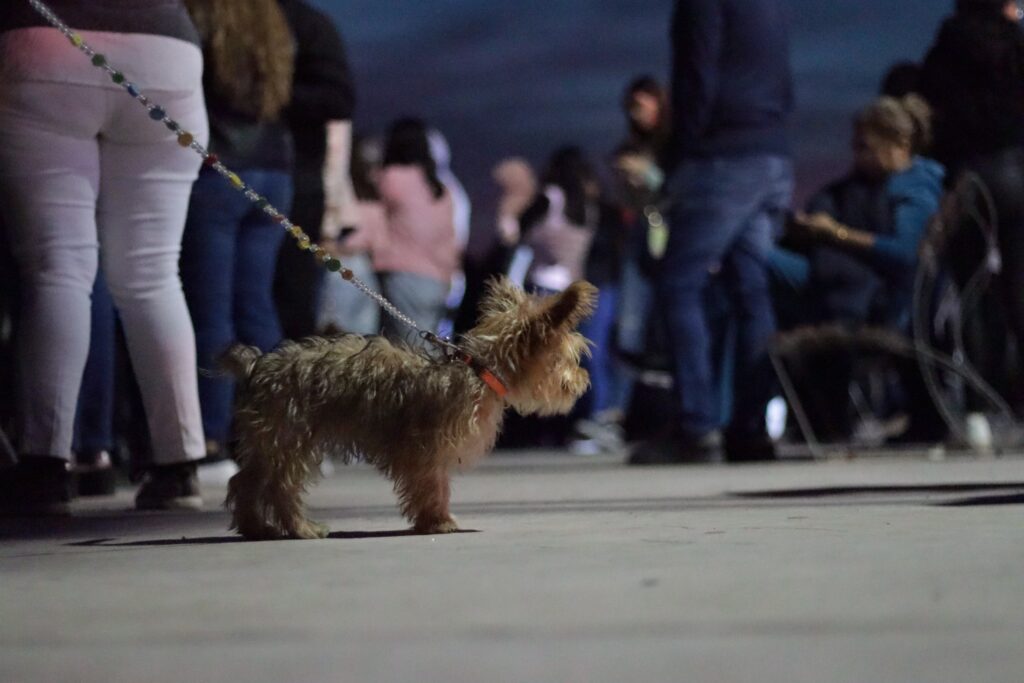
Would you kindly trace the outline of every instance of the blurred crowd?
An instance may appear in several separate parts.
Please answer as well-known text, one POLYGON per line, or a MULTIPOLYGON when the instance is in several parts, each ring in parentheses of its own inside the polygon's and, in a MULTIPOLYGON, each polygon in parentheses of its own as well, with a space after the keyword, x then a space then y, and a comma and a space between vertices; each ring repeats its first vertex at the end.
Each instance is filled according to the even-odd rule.
MULTIPOLYGON (((511 419, 502 442, 508 446, 567 446, 574 454, 625 453, 635 465, 775 459, 779 439, 883 443, 941 442, 958 436, 949 414, 984 416, 993 402, 971 387, 988 386, 1011 415, 1024 405, 1017 340, 1024 336, 1024 33, 1017 1, 958 0, 927 54, 884 73, 877 98, 850 114, 851 167, 840 179, 823 180, 804 207, 794 207, 794 102, 786 2, 782 0, 677 0, 671 30, 673 61, 668 83, 643 74, 623 85, 621 142, 598 158, 572 143, 553 151, 540 169, 521 158, 497 159, 492 178, 500 197, 488 237, 491 247, 479 258, 467 258, 472 205, 453 169, 445 134, 420 118, 396 118, 385 131, 352 131, 356 95, 341 36, 331 20, 304 0, 184 0, 146 12, 69 0, 52 0, 52 6, 114 65, 122 65, 217 159, 421 327, 450 337, 470 328, 485 279, 504 274, 534 293, 554 293, 583 277, 601 288, 597 310, 581 330, 592 341, 591 390, 568 419, 511 419), (974 384, 941 378, 914 353, 923 343, 974 384), (874 346, 907 351, 879 362, 874 346)), ((198 479, 230 476, 234 385, 217 371, 217 357, 236 341, 269 350, 285 339, 333 333, 384 334, 413 345, 425 342, 357 289, 290 244, 279 224, 199 158, 180 149, 190 142, 148 119, 120 84, 76 52, 25 3, 8 1, 0 11, 4 87, 0 92, 0 200, 4 209, 0 301, 3 387, 0 448, 13 466, 0 473, 0 498, 10 507, 66 503, 69 462, 82 493, 110 493, 118 462, 140 476, 139 508, 198 507, 198 479)))

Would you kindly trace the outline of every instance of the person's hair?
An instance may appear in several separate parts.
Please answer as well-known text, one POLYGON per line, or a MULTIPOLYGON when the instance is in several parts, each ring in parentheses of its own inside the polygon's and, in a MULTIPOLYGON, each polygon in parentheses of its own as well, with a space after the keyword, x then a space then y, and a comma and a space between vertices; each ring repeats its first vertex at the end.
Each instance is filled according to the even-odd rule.
POLYGON ((554 185, 560 188, 566 197, 565 214, 570 221, 578 225, 585 225, 587 218, 587 203, 586 184, 598 182, 597 174, 582 149, 576 146, 565 146, 555 151, 549 159, 543 178, 543 185, 554 185))
POLYGON ((354 136, 352 140, 350 162, 350 173, 354 194, 359 201, 379 201, 380 195, 372 176, 372 168, 370 160, 366 157, 366 149, 367 143, 365 139, 359 136, 354 136))
POLYGON ((431 155, 428 137, 428 127, 422 120, 414 118, 404 118, 393 122, 387 135, 382 163, 384 167, 395 165, 417 166, 422 169, 435 198, 440 199, 444 193, 444 185, 439 181, 436 163, 431 155))
POLYGON ((668 138, 670 122, 668 93, 654 77, 647 75, 642 75, 633 79, 626 88, 623 94, 622 103, 623 110, 629 122, 630 134, 629 144, 635 147, 645 147, 649 149, 658 149, 668 138), (639 93, 650 95, 657 100, 659 107, 659 120, 655 127, 650 130, 641 129, 635 122, 630 114, 634 96, 639 93))
POLYGON ((295 54, 294 40, 286 19, 276 0, 186 0, 189 11, 204 42, 209 82, 217 89, 217 94, 235 110, 265 120, 275 120, 291 99, 295 54))
POLYGON ((920 64, 910 61, 896 62, 888 69, 882 81, 879 95, 900 98, 918 92, 921 78, 922 68, 920 64))
POLYGON ((917 154, 925 152, 931 144, 932 134, 932 111, 926 101, 919 96, 912 94, 898 99, 886 96, 880 98, 859 112, 855 119, 855 125, 858 130, 873 134, 890 143, 901 145, 908 145, 913 153, 917 154))

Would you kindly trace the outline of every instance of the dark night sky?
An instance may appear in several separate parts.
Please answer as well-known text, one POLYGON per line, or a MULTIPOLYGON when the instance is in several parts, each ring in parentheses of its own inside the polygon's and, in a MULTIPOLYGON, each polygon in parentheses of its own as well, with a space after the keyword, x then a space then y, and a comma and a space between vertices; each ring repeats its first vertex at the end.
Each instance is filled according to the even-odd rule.
MULTIPOLYGON (((420 115, 444 131, 452 143, 455 169, 475 201, 474 225, 478 241, 485 241, 494 193, 488 174, 492 163, 508 155, 521 155, 540 165, 551 150, 568 142, 582 145, 597 157, 605 157, 621 136, 624 124, 619 108, 620 90, 631 77, 644 71, 663 78, 668 74, 670 0, 312 0, 334 17, 347 43, 358 86, 357 130, 372 134, 382 132, 390 120, 403 115, 420 115)), ((887 66, 896 61, 921 58, 953 0, 794 0, 793 63, 797 84, 796 149, 802 194, 840 170, 847 164, 848 124, 852 112, 871 99, 887 66)))

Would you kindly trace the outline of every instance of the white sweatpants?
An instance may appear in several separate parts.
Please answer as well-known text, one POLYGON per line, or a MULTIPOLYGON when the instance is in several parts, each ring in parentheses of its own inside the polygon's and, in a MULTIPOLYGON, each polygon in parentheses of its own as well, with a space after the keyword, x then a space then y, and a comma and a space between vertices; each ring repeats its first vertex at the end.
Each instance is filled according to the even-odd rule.
MULTIPOLYGON (((177 270, 180 246, 191 187, 202 161, 195 153, 179 146, 173 133, 161 124, 53 29, 22 29, 0 35, 0 201, 19 274, 22 302, 17 344, 20 453, 70 457, 76 404, 89 347, 91 290, 100 260, 123 323, 133 365, 139 382, 152 438, 155 463, 168 464, 204 457, 205 452, 198 398, 194 335, 177 270)), ((201 82, 203 60, 198 47, 179 40, 148 35, 83 32, 82 36, 204 145, 209 135, 201 82)))

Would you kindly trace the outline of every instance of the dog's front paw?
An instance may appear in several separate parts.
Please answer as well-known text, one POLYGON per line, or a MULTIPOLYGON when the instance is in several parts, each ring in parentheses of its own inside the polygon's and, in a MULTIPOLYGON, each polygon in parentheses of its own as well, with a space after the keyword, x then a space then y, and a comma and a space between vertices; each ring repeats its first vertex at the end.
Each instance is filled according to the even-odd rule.
POLYGON ((438 520, 437 519, 417 521, 414 529, 417 533, 427 535, 452 533, 458 531, 459 527, 456 520, 450 516, 444 519, 438 520))
POLYGON ((327 525, 320 523, 307 520, 297 526, 291 534, 293 538, 310 540, 327 538, 330 530, 327 525))

